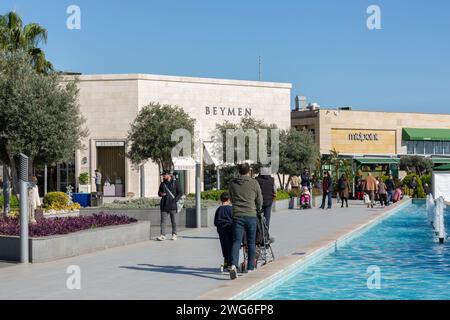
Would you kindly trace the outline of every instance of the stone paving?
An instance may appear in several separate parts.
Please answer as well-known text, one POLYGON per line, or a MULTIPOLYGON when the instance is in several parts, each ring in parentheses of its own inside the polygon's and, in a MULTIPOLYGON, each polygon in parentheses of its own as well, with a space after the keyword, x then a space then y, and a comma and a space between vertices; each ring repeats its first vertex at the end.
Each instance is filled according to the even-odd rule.
MULTIPOLYGON (((32 265, 16 265, 0 269, 0 299, 194 299, 230 281, 228 274, 219 274, 219 267, 222 260, 218 237, 215 229, 211 228, 188 229, 179 233, 179 240, 162 242, 150 241, 52 262, 32 265), (67 268, 73 265, 79 266, 81 271, 81 290, 69 290, 66 284, 68 277, 67 268)), ((273 213, 271 224, 271 235, 277 239, 273 246, 276 255, 280 257, 301 249, 356 224, 368 221, 380 212, 382 208, 368 209, 359 202, 351 201, 349 209, 336 207, 331 210, 312 209, 308 210, 289 210, 273 213)))

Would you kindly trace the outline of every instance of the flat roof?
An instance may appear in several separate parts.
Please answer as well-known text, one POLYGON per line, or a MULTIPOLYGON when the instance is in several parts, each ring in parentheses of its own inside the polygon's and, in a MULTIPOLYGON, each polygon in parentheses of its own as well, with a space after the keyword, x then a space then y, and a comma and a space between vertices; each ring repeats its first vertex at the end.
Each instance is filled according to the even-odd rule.
MULTIPOLYGON (((360 110, 350 109, 352 110, 333 108, 327 108, 322 107, 312 110, 315 111, 328 111, 351 112, 355 112, 376 113, 380 113, 401 114, 407 114, 428 115, 439 115, 450 116, 450 113, 447 114, 443 113, 431 113, 419 112, 397 111, 393 111, 371 110, 360 110)), ((291 109, 291 114, 306 112, 313 111, 308 109, 303 110, 299 110, 291 109)))
POLYGON ((271 82, 263 81, 239 80, 228 79, 210 78, 191 77, 179 76, 156 75, 152 74, 144 74, 136 73, 134 74, 83 74, 77 76, 80 81, 115 81, 138 80, 159 81, 174 82, 193 83, 206 84, 229 85, 242 86, 261 87, 265 87, 285 89, 292 89, 292 83, 271 82))

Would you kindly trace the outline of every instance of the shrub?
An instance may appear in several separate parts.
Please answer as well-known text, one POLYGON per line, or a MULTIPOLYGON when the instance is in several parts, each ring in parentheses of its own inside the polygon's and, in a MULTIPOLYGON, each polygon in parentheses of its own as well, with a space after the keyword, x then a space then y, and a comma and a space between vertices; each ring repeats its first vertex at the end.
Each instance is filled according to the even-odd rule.
MULTIPOLYGON (((229 190, 206 190, 208 191, 203 191, 201 194, 201 199, 204 200, 209 200, 220 201, 220 197, 223 192, 227 192, 229 190)), ((188 194, 187 198, 194 198, 195 200, 195 193, 190 193, 192 194, 188 194)))
MULTIPOLYGON (((159 208, 160 202, 160 198, 140 198, 127 201, 122 201, 116 200, 111 203, 105 204, 101 207, 111 209, 146 209, 159 208)), ((195 197, 190 195, 185 199, 184 206, 186 208, 195 208, 195 197)), ((202 201, 202 208, 213 206, 217 206, 219 203, 219 201, 206 199, 202 201)))
POLYGON ((89 182, 89 174, 88 172, 84 172, 80 174, 78 180, 79 180, 79 184, 83 185, 87 185, 89 182))
POLYGON ((426 198, 426 195, 423 187, 421 178, 417 175, 413 173, 412 174, 408 174, 402 181, 403 189, 403 193, 414 198, 426 198), (417 187, 415 191, 410 188, 410 183, 415 175, 417 183, 417 187))
POLYGON ((44 208, 48 209, 57 210, 61 210, 66 209, 66 208, 69 204, 70 199, 68 195, 62 192, 48 192, 44 197, 43 202, 44 208))
POLYGON ((277 202, 278 200, 282 200, 289 199, 295 196, 294 192, 290 191, 289 192, 284 190, 277 190, 277 194, 276 198, 277 202))
MULTIPOLYGON (((128 224, 136 222, 138 220, 125 216, 102 214, 97 215, 78 217, 70 217, 47 219, 41 219, 35 224, 29 224, 29 233, 30 237, 41 237, 66 234, 88 229, 105 227, 108 226, 128 224)), ((12 219, 10 218, 5 220, 0 221, 0 235, 17 236, 20 234, 20 228, 19 219, 12 219)))
MULTIPOLYGON (((15 195, 11 195, 10 200, 10 208, 19 208, 20 206, 19 200, 18 199, 15 195)), ((2 195, 0 195, 0 207, 3 208, 4 202, 4 196, 2 195)))
POLYGON ((426 174, 428 175, 425 175, 421 177, 421 181, 423 186, 426 184, 429 184, 427 185, 431 186, 432 175, 430 174, 426 174))

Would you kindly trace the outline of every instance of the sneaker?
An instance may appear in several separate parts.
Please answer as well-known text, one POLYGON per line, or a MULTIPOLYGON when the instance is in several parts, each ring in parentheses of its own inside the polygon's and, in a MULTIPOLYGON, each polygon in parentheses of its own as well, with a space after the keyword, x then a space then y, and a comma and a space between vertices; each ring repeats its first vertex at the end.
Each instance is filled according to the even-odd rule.
POLYGON ((177 236, 178 235, 174 234, 173 233, 172 238, 171 240, 176 241, 177 240, 177 236))
POLYGON ((163 235, 160 236, 155 239, 158 241, 162 241, 166 240, 166 237, 163 235))
POLYGON ((237 271, 236 266, 232 265, 229 272, 230 274, 230 279, 233 280, 237 278, 237 271))

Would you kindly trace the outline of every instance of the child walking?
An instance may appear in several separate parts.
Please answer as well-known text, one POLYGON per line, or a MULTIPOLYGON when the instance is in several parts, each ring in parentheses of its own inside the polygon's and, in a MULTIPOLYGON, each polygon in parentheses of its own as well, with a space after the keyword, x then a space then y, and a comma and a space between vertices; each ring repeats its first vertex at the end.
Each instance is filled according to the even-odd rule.
POLYGON ((220 240, 224 262, 222 267, 224 271, 227 271, 230 266, 231 268, 231 251, 233 240, 232 221, 232 208, 230 200, 230 195, 226 192, 221 194, 220 200, 222 204, 216 211, 214 220, 214 224, 217 228, 220 240))

